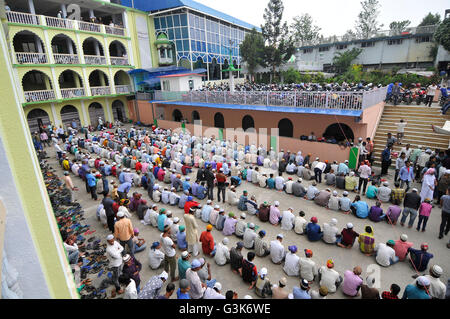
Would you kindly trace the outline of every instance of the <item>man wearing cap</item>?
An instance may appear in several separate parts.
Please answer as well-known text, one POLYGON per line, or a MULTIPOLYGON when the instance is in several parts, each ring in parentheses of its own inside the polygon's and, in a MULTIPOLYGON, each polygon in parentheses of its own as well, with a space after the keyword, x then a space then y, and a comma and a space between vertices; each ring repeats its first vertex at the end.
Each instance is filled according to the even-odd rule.
POLYGON ((190 255, 187 251, 183 251, 181 254, 181 255, 178 260, 178 269, 179 277, 181 280, 186 278, 186 273, 187 269, 191 268, 191 265, 189 261, 190 255))
POLYGON ((230 262, 230 251, 227 245, 230 242, 226 236, 222 241, 218 243, 214 257, 214 259, 217 265, 222 266, 229 262, 230 262))
POLYGON ((229 213, 224 223, 223 232, 224 236, 229 236, 233 234, 234 234, 237 221, 236 217, 234 213, 229 213))
POLYGON ((141 290, 138 295, 138 299, 156 299, 161 289, 168 278, 168 276, 167 272, 163 271, 161 274, 151 277, 149 281, 146 284, 141 290))
POLYGON ((160 242, 156 241, 157 242, 153 242, 151 248, 150 248, 148 257, 149 263, 149 267, 154 270, 160 268, 161 264, 164 259, 165 255, 164 254, 161 250, 161 246, 160 242))
POLYGON ((388 174, 388 170, 390 166, 392 161, 391 158, 391 153, 393 149, 393 144, 391 143, 386 146, 382 153, 382 165, 381 176, 388 174))
POLYGON ((304 197, 306 194, 306 190, 304 186, 302 184, 302 178, 299 178, 296 182, 292 184, 292 192, 294 196, 299 197, 304 197))
POLYGON ((400 239, 395 241, 395 244, 393 248, 395 252, 395 254, 399 259, 399 261, 404 261, 406 257, 409 248, 413 247, 413 242, 408 242, 408 237, 405 233, 400 236, 400 239))
POLYGON ((429 247, 427 243, 422 243, 421 245, 421 249, 419 250, 411 248, 408 249, 408 253, 410 254, 410 262, 415 270, 420 272, 426 270, 428 266, 429 261, 434 257, 433 254, 427 252, 429 247))
POLYGON ((355 240, 355 239, 359 237, 359 234, 353 230, 353 225, 352 223, 348 223, 345 228, 341 231, 341 236, 337 238, 336 244, 340 247, 349 249, 353 247, 355 240))
POLYGON ((186 240, 188 244, 188 250, 189 252, 193 252, 194 257, 195 257, 199 254, 198 249, 198 225, 195 219, 194 214, 195 210, 194 209, 190 209, 188 214, 184 214, 183 218, 184 218, 186 230, 186 240))
POLYGON ((242 268, 242 264, 243 258, 242 253, 242 249, 244 246, 243 242, 238 242, 235 247, 231 248, 230 253, 230 263, 231 269, 234 273, 239 274, 241 274, 242 268))
POLYGON ((189 282, 190 286, 190 290, 189 294, 192 299, 201 299, 207 287, 205 283, 202 283, 198 275, 198 271, 200 270, 202 266, 200 261, 198 259, 194 259, 191 264, 191 268, 187 269, 186 272, 186 278, 189 282))
POLYGON ((279 205, 280 205, 278 201, 276 201, 275 200, 274 205, 270 206, 269 218, 269 222, 273 225, 277 226, 281 220, 281 214, 279 210, 279 205))
POLYGON ((327 189, 323 190, 320 191, 314 199, 315 204, 320 205, 318 206, 326 207, 328 203, 331 196, 331 191, 328 187, 327 189))
POLYGON ((309 241, 318 241, 323 238, 323 233, 321 230, 320 224, 319 226, 317 217, 312 217, 306 227, 306 233, 309 241))
POLYGON ((115 285, 115 290, 118 294, 122 294, 123 292, 118 281, 119 277, 120 268, 123 262, 122 256, 123 248, 115 239, 114 235, 111 234, 106 237, 107 243, 106 254, 108 258, 109 262, 109 266, 111 270, 112 275, 111 279, 107 279, 103 280, 100 286, 102 288, 106 288, 106 285, 111 282, 115 285))
POLYGON ((238 238, 242 239, 247 226, 247 224, 245 220, 246 216, 245 212, 240 214, 240 218, 237 222, 235 228, 235 234, 238 238))
POLYGON ((318 273, 318 269, 315 262, 312 259, 313 254, 312 250, 308 249, 305 249, 304 252, 305 253, 305 257, 300 257, 299 260, 299 272, 300 278, 304 279, 310 282, 314 281, 314 280, 318 273))
POLYGON ((244 233, 243 238, 244 247, 247 249, 253 249, 255 246, 255 240, 257 236, 256 232, 254 231, 255 227, 256 226, 252 223, 250 223, 248 227, 249 228, 246 228, 244 233))
POLYGON ((201 210, 201 218, 203 222, 207 223, 209 222, 210 214, 213 210, 212 201, 210 200, 208 200, 206 204, 201 210))
POLYGON ((308 281, 304 279, 301 279, 300 282, 300 288, 296 286, 293 289, 293 291, 292 296, 293 294, 293 299, 311 299, 311 297, 309 293, 309 289, 310 289, 308 281))
POLYGON ((319 282, 320 286, 324 286, 327 287, 329 293, 334 293, 342 282, 342 278, 337 271, 333 269, 334 267, 334 263, 332 259, 328 259, 326 267, 322 266, 318 271, 319 275, 319 282))
MULTIPOLYGON (((430 296, 431 294, 432 299, 445 299, 446 291, 446 285, 439 279, 443 273, 443 269, 438 265, 434 265, 430 267, 429 274, 430 275, 425 275, 424 277, 428 279, 430 283, 429 285, 428 292, 430 296)), ((416 279, 416 285, 418 280, 419 279, 416 279)))
POLYGON ((258 210, 258 217, 261 222, 265 222, 269 221, 270 215, 270 206, 268 202, 266 201, 262 203, 261 203, 258 210))
POLYGON ((377 263, 384 267, 388 267, 398 262, 399 261, 399 257, 397 257, 393 248, 395 246, 395 242, 392 240, 390 240, 385 243, 387 244, 381 243, 380 243, 376 246, 374 250, 376 251, 376 259, 377 263))
POLYGON ((410 215, 410 219, 408 225, 409 228, 412 228, 412 226, 418 213, 418 210, 421 204, 421 198, 416 188, 412 188, 412 192, 406 194, 403 204, 404 204, 404 208, 402 213, 402 217, 400 223, 401 226, 404 226, 405 223, 408 215, 410 215))
POLYGON ((431 296, 429 292, 430 285, 430 281, 427 277, 423 276, 419 276, 416 281, 415 284, 410 284, 406 286, 403 294, 402 299, 431 299, 431 296))
POLYGON ((324 223, 323 226, 323 238, 322 238, 325 243, 332 244, 336 244, 337 240, 337 237, 339 237, 339 232, 337 226, 336 228, 337 223, 337 219, 333 218, 332 218, 329 223, 324 223))
POLYGON ((176 242, 179 250, 184 251, 188 249, 188 245, 186 239, 185 225, 181 225, 179 226, 179 230, 177 233, 176 238, 176 242))
POLYGON ((296 255, 297 250, 297 246, 293 245, 292 246, 288 246, 288 251, 285 257, 285 262, 283 268, 284 272, 289 276, 299 276, 300 267, 299 264, 299 259, 300 259, 298 255, 296 255))
POLYGON ((227 203, 232 206, 237 206, 239 202, 236 191, 235 186, 234 187, 233 185, 229 187, 226 192, 227 203))
POLYGON ((348 160, 345 160, 345 162, 339 164, 337 172, 340 173, 344 173, 342 174, 346 175, 348 174, 350 170, 349 171, 348 162, 349 164, 348 160))
POLYGON ((255 287, 255 291, 256 295, 262 298, 265 298, 272 295, 272 289, 270 281, 267 277, 267 272, 268 274, 267 268, 262 268, 259 273, 258 276, 255 287))
POLYGON ((221 283, 217 282, 216 282, 213 287, 207 287, 204 293, 203 298, 204 299, 225 299, 225 296, 221 294, 222 287, 221 283))
POLYGON ((209 218, 209 223, 213 225, 214 226, 216 226, 217 220, 219 215, 220 207, 219 205, 215 205, 213 209, 210 213, 209 218))
POLYGON ((266 232, 263 230, 261 230, 255 238, 254 242, 255 246, 254 245, 256 255, 260 257, 264 257, 270 254, 270 250, 269 245, 264 239, 266 232))
POLYGON ((132 223, 130 219, 125 217, 124 213, 120 210, 117 214, 118 221, 114 224, 114 237, 119 239, 121 245, 124 247, 127 245, 130 251, 130 255, 134 258, 134 244, 132 238, 134 237, 134 233, 132 223))
POLYGON ((286 252, 282 244, 283 238, 284 237, 282 234, 278 234, 275 240, 271 241, 270 244, 270 255, 271 261, 275 264, 281 264, 282 262, 285 258, 286 252))
POLYGON ((225 213, 224 209, 220 209, 219 212, 219 214, 217 218, 216 225, 215 225, 217 230, 222 231, 224 229, 224 225, 227 218, 225 215, 225 213))
POLYGON ((134 280, 136 285, 137 291, 141 290, 140 289, 140 277, 139 273, 142 268, 142 264, 139 261, 127 254, 123 258, 124 266, 123 264, 122 274, 134 280))
POLYGON ((289 291, 285 288, 287 284, 287 279, 284 277, 282 277, 279 281, 278 285, 273 285, 271 289, 272 293, 272 299, 288 299, 289 291))
POLYGON ((243 195, 240 196, 238 205, 238 209, 242 211, 246 211, 247 209, 247 204, 246 206, 248 192, 245 189, 243 192, 243 195))
POLYGON ((202 244, 202 250, 205 255, 210 256, 214 256, 215 251, 215 247, 214 239, 211 233, 213 227, 210 223, 208 226, 207 224, 206 231, 201 232, 200 239, 199 239, 202 244))

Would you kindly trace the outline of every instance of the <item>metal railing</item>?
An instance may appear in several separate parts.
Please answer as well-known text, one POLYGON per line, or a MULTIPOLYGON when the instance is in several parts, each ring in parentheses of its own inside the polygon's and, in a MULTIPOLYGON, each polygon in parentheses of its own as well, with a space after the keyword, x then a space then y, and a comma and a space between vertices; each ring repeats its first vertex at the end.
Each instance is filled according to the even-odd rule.
POLYGON ((129 65, 128 58, 124 57, 114 57, 112 56, 110 57, 111 65, 121 65, 126 66, 124 65, 129 65))
POLYGON ((90 22, 78 21, 78 26, 79 30, 92 32, 96 32, 100 33, 102 28, 101 29, 101 24, 91 23, 90 22))
POLYGON ((84 55, 85 60, 85 64, 98 65, 106 65, 106 57, 104 56, 88 55, 84 55))
POLYGON ((33 102, 51 100, 55 99, 55 95, 53 90, 39 90, 35 91, 26 91, 24 92, 25 98, 27 102, 33 102))
POLYGON ((22 52, 16 52, 16 59, 17 63, 22 64, 43 64, 48 62, 48 61, 46 53, 42 53, 22 52))
POLYGON ((101 87, 91 87, 91 94, 92 96, 107 95, 111 94, 111 88, 108 86, 105 86, 101 87))
POLYGON ((84 88, 69 88, 65 89, 60 89, 62 98, 73 98, 78 97, 85 96, 85 93, 84 88))
POLYGON ((56 54, 54 53, 53 55, 55 63, 58 64, 79 64, 79 60, 78 55, 74 54, 56 54))
POLYGON ((64 19, 53 17, 45 16, 46 25, 52 27, 62 28, 67 29, 75 29, 75 21, 73 20, 68 19, 64 19))
POLYGON ((39 25, 41 25, 40 19, 38 15, 27 13, 17 12, 11 11, 7 11, 6 14, 8 22, 24 24, 39 25))
POLYGON ((316 92, 304 91, 280 92, 276 91, 254 92, 251 91, 237 92, 232 93, 228 91, 200 91, 176 92, 156 91, 154 99, 164 101, 174 101, 195 102, 217 104, 226 104, 249 105, 266 106, 295 107, 324 109, 357 110, 361 110, 379 103, 383 101, 386 97, 387 87, 370 91, 350 92, 314 91, 316 92))
POLYGON ((131 89, 129 85, 116 85, 115 88, 116 93, 119 94, 130 93, 131 91, 131 89))
POLYGON ((110 26, 105 25, 105 30, 107 34, 111 34, 124 36, 125 34, 125 29, 120 27, 110 26))

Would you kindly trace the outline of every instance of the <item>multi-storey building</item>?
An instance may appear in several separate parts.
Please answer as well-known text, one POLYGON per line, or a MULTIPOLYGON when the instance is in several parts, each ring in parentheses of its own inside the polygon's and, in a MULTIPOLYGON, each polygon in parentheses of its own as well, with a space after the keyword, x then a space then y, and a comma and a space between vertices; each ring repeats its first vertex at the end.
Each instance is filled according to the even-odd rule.
POLYGON ((83 125, 96 125, 99 117, 104 121, 125 120, 128 116, 126 104, 128 95, 132 95, 135 89, 127 71, 142 67, 150 68, 157 64, 156 47, 150 43, 155 42, 155 33, 152 18, 142 11, 103 1, 93 0, 86 1, 76 0, 71 1, 59 0, 7 0, 6 14, 8 29, 7 38, 17 84, 21 92, 21 101, 31 129, 35 131, 39 124, 47 124, 51 122, 57 125, 68 125, 74 120, 83 125))

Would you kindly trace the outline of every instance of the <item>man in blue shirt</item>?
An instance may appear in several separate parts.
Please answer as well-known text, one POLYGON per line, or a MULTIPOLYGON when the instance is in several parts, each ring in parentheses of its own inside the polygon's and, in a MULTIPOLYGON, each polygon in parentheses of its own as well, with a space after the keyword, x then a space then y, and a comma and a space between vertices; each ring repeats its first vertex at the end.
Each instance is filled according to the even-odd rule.
POLYGON ((410 161, 406 161, 405 166, 404 166, 400 169, 399 176, 399 177, 401 181, 400 187, 403 188, 403 187, 406 182, 407 187, 405 191, 406 194, 410 188, 410 183, 413 181, 414 177, 414 170, 412 166, 411 168, 411 163, 410 161))
POLYGON ((269 189, 274 189, 275 187, 275 181, 273 177, 275 175, 271 174, 270 175, 269 179, 267 179, 267 185, 269 189))
POLYGON ((413 265, 413 268, 419 272, 425 271, 427 269, 429 261, 434 257, 433 254, 427 252, 428 248, 428 244, 426 243, 422 243, 421 246, 421 250, 419 250, 411 248, 408 249, 408 253, 410 254, 410 263, 414 264, 413 265))
POLYGON ((244 189, 243 193, 240 197, 238 205, 238 209, 242 211, 247 211, 247 204, 246 206, 247 200, 247 196, 248 192, 245 190, 244 189))
POLYGON ((293 299, 311 299, 311 297, 308 291, 310 289, 308 281, 306 279, 302 279, 300 283, 300 288, 295 286, 293 289, 293 299))
POLYGON ((362 201, 360 195, 356 195, 355 199, 351 206, 351 211, 359 218, 367 218, 369 214, 369 209, 368 204, 364 201, 362 201))
POLYGON ((307 236, 309 241, 317 241, 321 240, 323 236, 323 231, 322 233, 320 225, 318 225, 318 220, 316 217, 312 217, 311 220, 311 222, 307 224, 306 231, 307 236))
POLYGON ((86 174, 86 179, 89 190, 91 194, 92 199, 97 200, 96 186, 97 182, 95 176, 93 175, 95 172, 94 170, 86 174))
POLYGON ((344 175, 348 175, 350 171, 348 165, 348 160, 344 160, 346 161, 344 163, 340 163, 338 167, 338 173, 344 173, 344 175))
POLYGON ((118 194, 120 199, 126 199, 128 193, 131 188, 131 183, 127 182, 123 182, 125 183, 120 184, 118 188, 118 194))
POLYGON ((405 287, 404 293, 402 299, 431 299, 431 297, 428 291, 430 287, 430 282, 428 278, 424 276, 420 276, 421 277, 418 277, 415 286, 414 284, 410 284, 405 287))
POLYGON ((179 249, 183 251, 187 250, 187 245, 185 227, 186 226, 182 225, 180 226, 179 227, 179 231, 177 234, 177 245, 179 249))
POLYGON ((381 176, 385 175, 388 173, 388 169, 391 164, 391 151, 393 148, 393 144, 389 144, 384 150, 382 153, 382 165, 381 176))
POLYGON ((206 196, 207 191, 206 190, 205 183, 203 180, 198 187, 197 190, 197 198, 201 200, 205 198, 206 196))
POLYGON ((182 182, 182 185, 183 191, 190 191, 191 187, 190 182, 189 184, 190 177, 188 176, 184 179, 186 180, 182 182))

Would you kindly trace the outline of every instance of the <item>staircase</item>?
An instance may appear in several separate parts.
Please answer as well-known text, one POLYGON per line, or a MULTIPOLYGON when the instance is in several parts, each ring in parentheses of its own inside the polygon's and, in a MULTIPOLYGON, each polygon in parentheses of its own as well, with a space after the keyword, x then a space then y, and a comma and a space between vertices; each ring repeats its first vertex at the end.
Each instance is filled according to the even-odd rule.
MULTIPOLYGON (((411 106, 397 105, 399 106, 386 105, 374 138, 374 156, 375 158, 374 165, 381 166, 381 154, 385 147, 387 138, 387 133, 391 133, 395 138, 397 134, 397 127, 394 123, 399 123, 400 119, 404 119, 407 123, 402 141, 402 145, 394 145, 394 152, 399 152, 408 142, 413 150, 420 144, 424 149, 429 148, 433 150, 437 149, 446 150, 449 146, 449 136, 435 133, 432 129, 432 124, 442 127, 446 121, 450 121, 450 115, 441 115, 440 108, 436 106, 432 107, 411 106)), ((395 166, 395 162, 393 159, 392 166, 395 166)))

